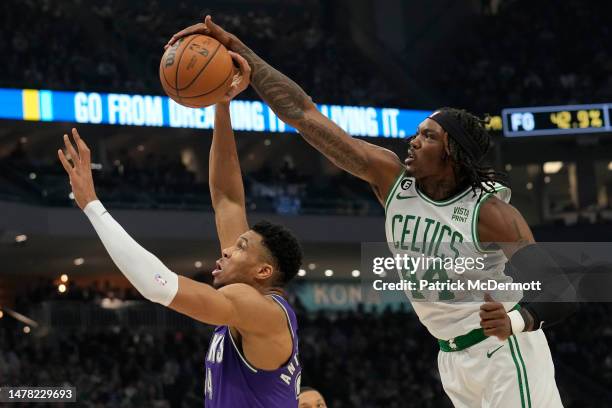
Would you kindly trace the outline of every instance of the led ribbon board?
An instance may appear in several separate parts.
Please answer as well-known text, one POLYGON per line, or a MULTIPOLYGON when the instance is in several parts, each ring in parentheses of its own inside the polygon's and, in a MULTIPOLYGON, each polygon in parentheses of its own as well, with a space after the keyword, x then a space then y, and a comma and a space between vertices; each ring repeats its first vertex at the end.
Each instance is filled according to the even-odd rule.
POLYGON ((612 103, 606 104, 574 105, 518 108, 504 109, 502 113, 504 135, 508 137, 525 136, 556 135, 612 132, 610 117, 612 113, 612 103))
MULTIPOLYGON (((12 89, 0 88, 0 118, 18 120, 63 122, 133 126, 148 126, 203 129, 212 129, 214 122, 214 107, 195 109, 183 107, 165 96, 140 95, 90 92, 76 92, 24 89, 12 89)), ((432 111, 367 107, 328 105, 317 105, 320 111, 350 134, 357 136, 400 138, 414 134, 419 123, 429 115, 432 111)), ((235 131, 270 132, 295 132, 295 130, 281 122, 267 105, 259 101, 236 100, 231 102, 232 124, 235 131)))

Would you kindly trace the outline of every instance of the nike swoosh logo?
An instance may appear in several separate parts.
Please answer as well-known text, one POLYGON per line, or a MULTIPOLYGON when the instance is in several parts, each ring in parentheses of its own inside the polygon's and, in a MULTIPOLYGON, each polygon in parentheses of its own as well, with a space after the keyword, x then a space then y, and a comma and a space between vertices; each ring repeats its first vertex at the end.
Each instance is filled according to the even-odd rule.
POLYGON ((405 199, 414 198, 418 196, 414 195, 406 196, 401 196, 399 192, 396 196, 396 198, 400 200, 405 199))
POLYGON ((492 355, 501 348, 504 346, 502 345, 499 346, 499 347, 495 349, 491 352, 487 352, 487 354, 486 352, 487 358, 491 358, 492 355))

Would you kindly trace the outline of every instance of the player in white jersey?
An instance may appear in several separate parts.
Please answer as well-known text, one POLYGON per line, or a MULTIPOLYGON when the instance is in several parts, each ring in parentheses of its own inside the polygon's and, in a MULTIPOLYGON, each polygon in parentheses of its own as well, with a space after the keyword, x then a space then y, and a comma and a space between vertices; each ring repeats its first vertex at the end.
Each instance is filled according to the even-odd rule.
MULTIPOLYGON (((408 156, 404 163, 391 151, 352 137, 320 112, 310 98, 297 84, 265 62, 234 35, 225 31, 207 16, 204 22, 189 27, 172 36, 167 47, 183 36, 199 33, 212 36, 247 60, 252 69, 251 85, 281 120, 298 130, 302 137, 339 167, 370 183, 381 204, 387 207, 387 232, 389 241, 402 240, 394 234, 394 228, 401 228, 404 238, 415 232, 417 219, 422 222, 423 234, 428 225, 444 236, 445 241, 460 238, 465 244, 461 247, 474 255, 485 249, 493 249, 490 273, 491 278, 500 281, 505 280, 500 268, 507 260, 524 275, 543 270, 557 271, 555 264, 535 243, 529 227, 519 212, 506 202, 509 195, 496 181, 496 174, 481 165, 489 144, 489 138, 481 121, 467 112, 454 109, 442 109, 423 121, 409 144, 408 156), (515 243, 509 246, 483 249, 479 243, 515 243), (455 221, 450 214, 455 203, 458 208, 455 221)), ((522 301, 520 308, 483 296, 477 299, 474 293, 467 293, 480 303, 447 304, 443 307, 436 302, 419 304, 413 303, 420 319, 440 343, 439 365, 443 386, 456 407, 560 407, 561 403, 554 379, 554 369, 547 342, 541 329, 542 324, 558 320, 571 311, 564 303, 552 304, 522 301)), ((555 275, 550 275, 552 282, 563 282, 552 289, 563 289, 567 279, 555 275)))

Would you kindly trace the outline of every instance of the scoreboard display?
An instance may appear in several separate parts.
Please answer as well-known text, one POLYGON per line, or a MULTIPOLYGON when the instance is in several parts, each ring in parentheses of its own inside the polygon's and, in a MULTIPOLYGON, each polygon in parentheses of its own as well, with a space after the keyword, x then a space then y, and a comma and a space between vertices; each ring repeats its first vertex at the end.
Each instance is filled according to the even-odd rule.
POLYGON ((576 134, 612 132, 612 125, 610 121, 612 114, 612 104, 591 104, 589 105, 575 105, 517 108, 511 108, 502 110, 503 132, 506 137, 576 134))

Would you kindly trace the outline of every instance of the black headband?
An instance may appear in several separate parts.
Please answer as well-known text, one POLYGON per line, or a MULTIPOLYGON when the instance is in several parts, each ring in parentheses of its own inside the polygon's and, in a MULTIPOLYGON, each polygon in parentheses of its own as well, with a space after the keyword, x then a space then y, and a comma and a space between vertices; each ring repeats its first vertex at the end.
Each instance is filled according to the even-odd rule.
POLYGON ((463 128, 449 112, 441 111, 436 111, 430 116, 428 118, 436 122, 458 143, 468 156, 476 160, 480 160, 485 155, 486 151, 482 151, 481 147, 474 140, 463 128))

